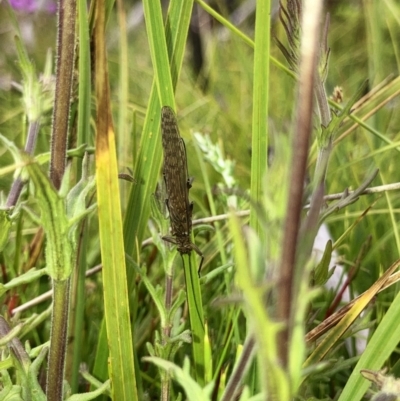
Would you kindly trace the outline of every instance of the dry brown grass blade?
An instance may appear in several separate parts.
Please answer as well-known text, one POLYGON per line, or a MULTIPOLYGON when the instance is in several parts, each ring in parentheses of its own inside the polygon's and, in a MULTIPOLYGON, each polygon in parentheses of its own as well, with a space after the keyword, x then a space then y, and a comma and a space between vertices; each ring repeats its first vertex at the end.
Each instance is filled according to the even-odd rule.
MULTIPOLYGON (((384 81, 361 98, 352 108, 352 115, 358 117, 361 121, 365 121, 388 103, 394 98, 400 94, 400 77, 393 78, 388 76, 384 81)), ((344 120, 343 125, 340 130, 338 138, 334 141, 334 145, 342 140, 356 129, 359 124, 355 122, 350 116, 344 120)))
MULTIPOLYGON (((353 300, 338 311, 330 316, 309 332, 307 334, 305 338, 306 342, 310 345, 338 323, 349 311, 367 292, 371 290, 372 286, 371 288, 360 295, 353 300)), ((392 285, 400 281, 400 272, 392 273, 397 269, 400 264, 400 260, 397 260, 385 273, 375 284, 379 281, 385 279, 385 280, 381 287, 374 288, 375 292, 374 296, 379 293, 386 289, 392 285)))

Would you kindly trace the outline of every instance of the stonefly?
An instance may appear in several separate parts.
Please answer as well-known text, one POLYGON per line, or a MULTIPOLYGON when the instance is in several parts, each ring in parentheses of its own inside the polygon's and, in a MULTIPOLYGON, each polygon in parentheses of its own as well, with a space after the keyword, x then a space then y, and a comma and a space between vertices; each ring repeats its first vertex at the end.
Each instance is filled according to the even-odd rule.
POLYGON ((167 199, 165 200, 169 213, 171 228, 171 236, 163 236, 162 239, 176 245, 181 255, 188 254, 193 250, 201 257, 201 261, 198 271, 200 272, 204 259, 204 255, 196 245, 191 240, 193 202, 189 202, 189 190, 191 187, 191 180, 188 174, 187 160, 185 144, 180 135, 178 126, 175 114, 171 108, 167 106, 163 106, 161 112, 161 125, 162 143, 164 154, 163 173, 166 189, 167 199))

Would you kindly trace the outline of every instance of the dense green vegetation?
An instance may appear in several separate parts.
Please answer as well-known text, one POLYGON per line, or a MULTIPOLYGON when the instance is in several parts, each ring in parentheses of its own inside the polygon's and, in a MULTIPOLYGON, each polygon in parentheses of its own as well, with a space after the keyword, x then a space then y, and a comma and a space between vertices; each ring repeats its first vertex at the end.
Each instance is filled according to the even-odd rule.
MULTIPOLYGON (((329 10, 330 22, 326 31, 329 50, 323 47, 323 28, 318 35, 319 61, 314 86, 306 79, 300 42, 303 32, 290 5, 300 1, 282 2, 289 12, 280 19, 278 9, 267 0, 257 2, 257 18, 253 11, 242 23, 231 25, 232 12, 221 0, 211 11, 200 0, 193 3, 198 17, 204 58, 201 71, 196 73, 192 36, 187 36, 193 2, 171 0, 168 11, 153 0, 145 0, 143 18, 135 19, 142 11, 139 5, 97 1, 87 13, 84 2, 78 5, 76 53, 67 57, 75 60, 68 134, 68 170, 59 191, 45 177, 58 160, 50 144, 60 132, 54 112, 56 16, 43 10, 30 13, 0 3, 0 189, 3 195, 0 234, 1 296, 0 345, 4 349, 0 363, 0 401, 14 392, 27 400, 29 391, 38 390, 37 377, 44 388, 47 363, 41 363, 53 323, 52 348, 64 337, 55 338, 55 328, 68 318, 69 344, 66 350, 65 376, 73 394, 93 391, 110 378, 114 385, 101 387, 96 399, 157 399, 234 400, 231 390, 242 400, 363 400, 371 383, 360 374, 361 368, 376 372, 385 367, 395 377, 400 376, 397 346, 400 336, 397 282, 377 295, 391 266, 400 258, 399 191, 387 186, 353 198, 343 191, 399 183, 398 165, 400 121, 398 91, 400 8, 396 1, 332 1, 320 16, 321 28, 329 10), (198 278, 199 257, 195 252, 182 256, 160 237, 168 235, 169 221, 162 191, 160 117, 161 105, 174 107, 187 154, 189 176, 194 178, 189 195, 193 203, 193 240, 206 257, 198 278), (326 333, 311 338, 307 333, 348 302, 334 297, 346 287, 351 299, 363 294, 326 333), (321 262, 310 256, 313 240, 321 223, 326 223, 332 236, 321 262), (324 286, 333 270, 329 265, 332 251, 344 269, 345 277, 334 291, 324 286), (30 130, 39 128, 34 159, 22 153, 30 130), (10 201, 10 189, 22 167, 22 179, 28 181, 15 203, 10 201), (106 10, 106 58, 102 58, 103 35, 100 10, 106 10), (8 328, 17 327, 13 336, 23 344, 2 342, 8 328), (305 175, 301 176, 301 146, 308 150, 305 175), (51 296, 37 299, 52 288, 58 288, 52 313, 51 296), (309 145, 295 139, 307 134, 307 117, 311 125, 309 145), (324 200, 323 195, 344 193, 342 199, 324 200), (315 100, 315 88, 330 98, 315 100), (308 99, 314 99, 313 111, 307 113, 308 99), (357 344, 360 329, 367 340, 357 344), (298 228, 287 224, 300 218, 298 228)), ((399 394, 385 386, 386 376, 370 375, 386 394, 399 394)))

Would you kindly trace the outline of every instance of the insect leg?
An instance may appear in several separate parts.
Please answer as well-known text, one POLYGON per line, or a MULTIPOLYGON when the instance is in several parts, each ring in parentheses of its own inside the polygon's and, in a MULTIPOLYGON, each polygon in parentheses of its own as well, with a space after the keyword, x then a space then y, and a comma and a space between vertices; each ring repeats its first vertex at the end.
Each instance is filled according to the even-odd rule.
POLYGON ((187 179, 187 188, 190 189, 192 188, 192 184, 194 180, 194 179, 195 178, 191 177, 187 179))
POLYGON ((162 236, 161 238, 165 241, 171 243, 175 245, 179 245, 178 244, 175 239, 175 238, 167 236, 162 236))

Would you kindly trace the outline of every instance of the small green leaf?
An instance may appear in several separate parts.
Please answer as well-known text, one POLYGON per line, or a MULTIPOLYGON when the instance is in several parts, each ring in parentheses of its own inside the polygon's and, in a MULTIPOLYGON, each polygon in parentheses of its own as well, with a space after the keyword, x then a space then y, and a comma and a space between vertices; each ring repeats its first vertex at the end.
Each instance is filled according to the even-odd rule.
POLYGON ((61 281, 69 278, 72 272, 75 242, 71 235, 69 228, 69 223, 66 212, 66 204, 65 199, 61 198, 47 176, 41 170, 37 164, 33 163, 27 166, 30 177, 35 187, 35 195, 41 211, 41 222, 47 237, 46 250, 46 261, 49 274, 53 279, 61 281))
POLYGON ((39 371, 48 351, 48 346, 41 349, 39 354, 36 358, 32 363, 29 370, 28 377, 28 386, 30 391, 31 399, 35 401, 46 401, 47 398, 42 389, 38 381, 39 371))
MULTIPOLYGON (((27 162, 23 160, 24 159, 22 159, 20 150, 17 148, 13 142, 8 140, 7 138, 0 134, 0 140, 4 145, 10 152, 17 166, 21 166, 27 162)), ((14 172, 14 177, 21 175, 21 179, 22 181, 26 181, 28 177, 25 171, 20 169, 21 168, 17 168, 15 174, 14 172)), ((4 172, 5 174, 9 172, 7 168, 4 172)), ((12 167, 11 171, 16 168, 12 167)))
POLYGON ((332 253, 332 242, 333 241, 329 240, 326 245, 325 248, 322 258, 319 263, 315 269, 314 274, 314 279, 315 285, 320 286, 325 284, 329 277, 329 267, 331 259, 332 253))
POLYGON ((0 210, 0 252, 2 252, 7 244, 12 223, 10 216, 10 210, 0 210))
POLYGON ((69 397, 66 401, 87 401, 92 400, 104 393, 108 390, 110 389, 110 382, 108 379, 107 381, 103 383, 100 387, 93 391, 87 393, 81 394, 76 394, 69 397))
POLYGON ((5 284, 1 284, 0 282, 0 296, 1 296, 6 292, 11 289, 19 286, 24 284, 28 284, 38 279, 44 275, 48 274, 48 270, 45 268, 38 270, 34 268, 32 268, 25 273, 11 280, 7 283, 5 284))
POLYGON ((24 401, 22 397, 22 387, 18 385, 13 385, 7 370, 2 370, 0 373, 0 384, 2 385, 2 389, 0 392, 0 400, 5 401, 24 401))
POLYGON ((171 362, 159 358, 153 357, 146 357, 142 359, 151 362, 165 370, 169 372, 174 379, 184 388, 186 395, 186 399, 190 401, 206 401, 211 399, 212 392, 213 388, 213 383, 209 383, 208 385, 203 388, 201 388, 197 381, 192 378, 189 374, 189 364, 188 359, 185 359, 183 369, 179 367, 171 362))
POLYGON ((88 213, 88 209, 86 207, 86 199, 89 194, 94 191, 95 185, 95 181, 94 177, 88 177, 87 173, 88 167, 88 156, 89 155, 85 154, 82 164, 82 176, 80 180, 69 192, 67 198, 67 213, 70 220, 70 224, 76 220, 80 220, 82 216, 86 215, 88 213))

